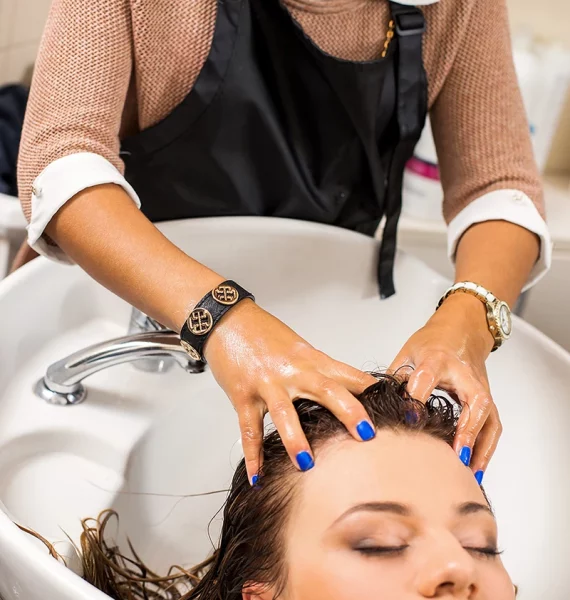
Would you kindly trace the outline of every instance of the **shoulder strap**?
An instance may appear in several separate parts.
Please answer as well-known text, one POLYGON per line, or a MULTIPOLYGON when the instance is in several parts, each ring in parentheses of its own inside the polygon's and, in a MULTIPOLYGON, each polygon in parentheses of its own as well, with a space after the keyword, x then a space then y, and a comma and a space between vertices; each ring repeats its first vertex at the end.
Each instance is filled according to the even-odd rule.
POLYGON ((423 36, 426 29, 426 23, 422 11, 416 7, 390 2, 398 42, 397 99, 396 109, 399 133, 399 140, 395 148, 389 173, 386 214, 386 221, 383 234, 378 269, 378 279, 381 297, 388 298, 395 293, 393 271, 397 240, 397 226, 401 211, 403 175, 406 162, 410 158, 423 130, 427 113, 427 80, 423 63, 423 36))
POLYGON ((401 141, 418 140, 425 124, 425 118, 427 110, 427 84, 423 62, 423 39, 426 28, 425 17, 419 8, 391 2, 392 14, 395 23, 398 40, 398 73, 397 110, 401 141))

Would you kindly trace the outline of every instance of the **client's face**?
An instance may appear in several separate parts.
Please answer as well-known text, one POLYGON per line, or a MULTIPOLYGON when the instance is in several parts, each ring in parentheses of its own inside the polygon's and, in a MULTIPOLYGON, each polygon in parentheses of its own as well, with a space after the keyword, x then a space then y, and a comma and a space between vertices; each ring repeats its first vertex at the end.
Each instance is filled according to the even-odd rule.
POLYGON ((287 582, 284 597, 288 600, 377 600, 381 598, 393 600, 409 600, 423 598, 485 600, 512 600, 515 596, 513 586, 497 552, 497 527, 471 471, 464 467, 450 447, 426 435, 380 431, 375 440, 364 444, 349 440, 327 444, 318 454, 318 465, 302 477, 298 497, 292 510, 286 535, 286 556, 287 582))

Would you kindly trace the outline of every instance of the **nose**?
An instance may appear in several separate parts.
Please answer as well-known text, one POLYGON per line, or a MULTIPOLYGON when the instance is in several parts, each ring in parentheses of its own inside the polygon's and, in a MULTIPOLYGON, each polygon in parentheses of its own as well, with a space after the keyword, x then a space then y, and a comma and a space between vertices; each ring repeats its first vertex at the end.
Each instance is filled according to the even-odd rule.
POLYGON ((458 542, 455 537, 446 532, 446 535, 439 535, 437 540, 433 540, 425 550, 425 554, 428 558, 424 563, 418 573, 417 582, 417 590, 421 597, 453 600, 474 600, 477 587, 476 580, 476 566, 473 558, 458 542))

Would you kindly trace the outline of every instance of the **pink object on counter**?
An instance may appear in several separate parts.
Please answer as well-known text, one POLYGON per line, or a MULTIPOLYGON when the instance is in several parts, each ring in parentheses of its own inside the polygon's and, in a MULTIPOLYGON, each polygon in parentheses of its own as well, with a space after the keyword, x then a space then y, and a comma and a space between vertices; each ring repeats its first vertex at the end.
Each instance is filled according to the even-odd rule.
POLYGON ((439 166, 422 160, 414 157, 406 164, 406 169, 415 174, 434 181, 440 181, 439 166))

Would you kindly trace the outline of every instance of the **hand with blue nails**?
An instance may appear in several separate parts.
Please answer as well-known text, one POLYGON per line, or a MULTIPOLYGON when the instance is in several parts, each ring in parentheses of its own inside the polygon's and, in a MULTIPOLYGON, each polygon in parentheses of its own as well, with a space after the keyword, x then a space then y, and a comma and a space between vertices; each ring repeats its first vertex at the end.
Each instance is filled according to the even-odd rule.
POLYGON ((355 397, 376 381, 373 376, 331 358, 313 347, 280 321, 249 300, 245 300, 234 308, 215 329, 205 347, 205 355, 213 374, 232 402, 238 414, 243 448, 249 480, 255 486, 263 463, 262 447, 264 415, 269 412, 294 465, 301 471, 308 471, 314 467, 314 457, 301 427, 293 402, 302 398, 315 401, 328 409, 343 423, 354 438, 360 441, 368 441, 376 435, 363 406, 355 397))
MULTIPOLYGON (((409 392, 419 400, 426 401, 436 387, 446 390, 462 403, 464 407, 457 430, 454 447, 458 455, 472 470, 479 484, 498 445, 503 430, 499 414, 491 394, 485 363, 495 343, 487 318, 487 307, 477 298, 464 292, 448 297, 423 328, 414 334, 404 346, 392 364, 394 370, 406 365, 415 367, 409 378, 409 392)), ((455 250, 455 282, 470 281, 481 285, 510 306, 514 306, 540 255, 540 239, 531 231, 504 220, 485 220, 471 226, 462 233, 455 250)), ((442 165, 442 178, 452 188, 461 183, 462 173, 451 173, 442 165)), ((455 216, 444 206, 448 221, 455 216)), ((498 354, 506 351, 500 347, 498 354)))
POLYGON ((498 444, 502 431, 499 415, 490 393, 485 364, 485 360, 493 347, 493 339, 486 328, 484 306, 478 299, 464 294, 449 298, 433 316, 426 326, 413 335, 392 363, 391 370, 404 369, 403 373, 409 375, 408 390, 413 397, 425 403, 436 387, 447 391, 462 403, 464 408, 458 425, 454 446, 460 460, 472 470, 479 484, 498 444), (405 366, 411 366, 414 370, 405 370, 405 366))

